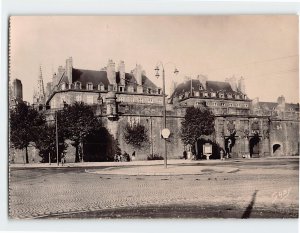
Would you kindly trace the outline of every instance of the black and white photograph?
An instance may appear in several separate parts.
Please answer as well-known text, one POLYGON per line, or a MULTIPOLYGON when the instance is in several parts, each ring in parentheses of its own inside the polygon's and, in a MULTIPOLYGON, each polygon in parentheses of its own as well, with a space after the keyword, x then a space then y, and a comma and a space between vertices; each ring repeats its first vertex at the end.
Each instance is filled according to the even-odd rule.
POLYGON ((298 44, 299 28, 297 15, 206 15, 76 16, 41 15, 37 16, 12 16, 8 20, 9 59, 8 110, 8 216, 11 220, 66 219, 256 219, 297 219, 299 215, 299 64, 298 44))

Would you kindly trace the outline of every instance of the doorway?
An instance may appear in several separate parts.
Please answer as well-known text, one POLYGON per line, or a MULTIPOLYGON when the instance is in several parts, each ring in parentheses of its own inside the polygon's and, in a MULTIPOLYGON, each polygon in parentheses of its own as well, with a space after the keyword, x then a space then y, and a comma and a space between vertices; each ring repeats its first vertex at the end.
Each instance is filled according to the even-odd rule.
POLYGON ((281 145, 279 144, 274 144, 273 147, 273 155, 276 156, 280 156, 281 154, 281 145))
POLYGON ((250 144, 250 157, 253 158, 258 158, 259 156, 259 145, 260 141, 259 136, 255 136, 251 138, 250 141, 249 146, 250 144))
POLYGON ((218 145, 210 140, 202 139, 198 139, 196 145, 197 148, 195 148, 196 158, 199 159, 206 159, 206 156, 204 156, 203 152, 203 145, 206 143, 208 143, 212 145, 212 156, 211 154, 210 159, 220 159, 220 149, 218 145))

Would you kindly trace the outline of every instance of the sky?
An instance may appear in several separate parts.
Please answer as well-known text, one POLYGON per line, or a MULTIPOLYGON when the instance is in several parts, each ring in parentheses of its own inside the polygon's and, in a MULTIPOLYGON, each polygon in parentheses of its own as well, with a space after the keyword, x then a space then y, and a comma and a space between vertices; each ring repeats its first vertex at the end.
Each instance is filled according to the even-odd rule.
POLYGON ((10 18, 10 80, 17 78, 23 82, 23 99, 32 103, 33 91, 37 86, 40 65, 42 67, 44 83, 51 81, 52 74, 57 71, 57 66, 64 65, 67 58, 72 56, 74 68, 98 70, 106 66, 109 59, 113 59, 116 63, 116 67, 120 60, 125 60, 125 71, 130 72, 137 64, 141 64, 147 75, 155 84, 162 86, 162 78, 156 79, 154 68, 160 62, 164 65, 166 73, 166 88, 167 94, 172 80, 182 82, 185 77, 195 77, 200 74, 208 76, 208 80, 221 81, 234 75, 238 80, 242 75, 245 79, 247 96, 251 99, 258 97, 260 101, 276 102, 279 95, 284 95, 287 102, 299 103, 298 38, 298 16, 275 15, 271 16, 247 16, 242 16, 15 16, 10 18), (178 76, 173 74, 175 66, 179 71, 178 76))

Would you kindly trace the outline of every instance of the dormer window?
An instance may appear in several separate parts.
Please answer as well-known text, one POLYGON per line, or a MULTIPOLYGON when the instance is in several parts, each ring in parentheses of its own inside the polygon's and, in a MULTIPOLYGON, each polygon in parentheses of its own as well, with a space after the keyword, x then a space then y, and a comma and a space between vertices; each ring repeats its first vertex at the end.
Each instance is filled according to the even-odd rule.
POLYGON ((226 95, 228 96, 226 97, 231 99, 232 98, 232 94, 227 93, 229 94, 226 95))
POLYGON ((66 83, 63 82, 61 85, 61 90, 65 90, 66 88, 66 83))
POLYGON ((157 92, 160 96, 161 92, 161 89, 157 89, 157 92))
POLYGON ((76 95, 76 102, 81 102, 82 100, 82 96, 80 95, 76 95))
POLYGON ((134 87, 132 86, 128 86, 128 92, 134 92, 134 87))
POLYGON ((86 89, 89 90, 93 90, 93 83, 87 83, 86 89))
POLYGON ((195 91, 194 94, 196 97, 199 97, 200 95, 199 91, 195 91))
POLYGON ((216 97, 216 93, 215 92, 211 92, 211 97, 216 97))
POLYGON ((81 82, 78 82, 78 81, 74 83, 74 88, 77 89, 81 89, 81 82))
POLYGON ((119 86, 119 92, 124 92, 125 91, 125 87, 123 86, 119 86))
POLYGON ((151 94, 151 88, 148 88, 147 91, 148 94, 151 94))
POLYGON ((98 86, 98 90, 103 91, 105 91, 105 87, 103 83, 99 83, 98 86))
POLYGON ((200 84, 199 89, 199 90, 203 90, 203 88, 200 84))
POLYGON ((219 93, 219 98, 224 98, 224 94, 223 93, 219 93))
POLYGON ((203 97, 208 97, 208 93, 206 92, 204 92, 203 95, 203 97))
POLYGON ((240 99, 240 95, 235 95, 235 97, 236 99, 240 99))

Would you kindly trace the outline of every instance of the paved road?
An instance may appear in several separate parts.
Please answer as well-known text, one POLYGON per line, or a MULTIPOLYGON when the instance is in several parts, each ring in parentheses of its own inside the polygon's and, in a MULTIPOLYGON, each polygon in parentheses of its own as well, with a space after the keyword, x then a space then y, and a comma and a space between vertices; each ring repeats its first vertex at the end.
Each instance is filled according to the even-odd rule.
MULTIPOLYGON (((216 172, 212 170, 200 175, 153 176, 105 175, 86 172, 87 167, 43 168, 11 168, 10 185, 10 216, 17 219, 51 217, 61 218, 65 217, 84 218, 102 218, 111 217, 115 218, 158 217, 265 217, 298 217, 298 183, 299 159, 254 159, 253 160, 231 161, 224 163, 215 162, 214 166, 231 166, 238 167, 240 171, 230 172, 216 172)), ((207 164, 195 163, 179 165, 188 168, 194 166, 207 166, 207 164)), ((97 169, 105 169, 105 167, 98 167, 97 169)))

